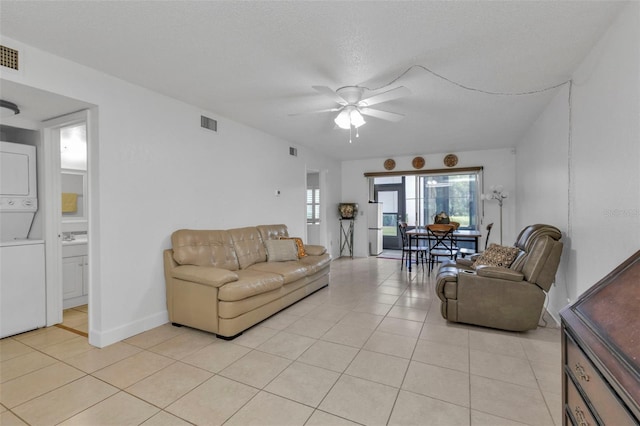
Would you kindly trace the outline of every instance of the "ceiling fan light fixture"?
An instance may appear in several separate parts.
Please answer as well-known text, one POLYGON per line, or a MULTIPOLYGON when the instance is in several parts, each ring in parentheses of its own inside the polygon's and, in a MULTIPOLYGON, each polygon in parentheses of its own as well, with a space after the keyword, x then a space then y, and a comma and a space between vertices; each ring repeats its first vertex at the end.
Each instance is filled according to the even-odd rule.
POLYGON ((360 113, 355 106, 348 105, 338 115, 334 120, 337 126, 343 129, 347 130, 351 128, 351 126, 357 128, 365 124, 366 122, 363 117, 360 113))
POLYGON ((358 108, 354 108, 354 109, 351 113, 351 124, 356 128, 357 128, 365 124, 366 122, 361 114, 357 109, 358 108))
POLYGON ((350 128, 351 124, 350 117, 350 113, 345 107, 338 115, 334 120, 335 124, 342 129, 346 130, 350 128))

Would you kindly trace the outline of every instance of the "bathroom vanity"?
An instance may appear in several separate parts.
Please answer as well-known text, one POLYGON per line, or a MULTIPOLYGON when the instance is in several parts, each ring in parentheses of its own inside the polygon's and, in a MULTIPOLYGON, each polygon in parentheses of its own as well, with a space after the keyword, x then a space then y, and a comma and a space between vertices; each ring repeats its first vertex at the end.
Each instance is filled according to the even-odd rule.
POLYGON ((63 285, 63 308, 66 309, 87 304, 88 300, 88 242, 86 234, 74 235, 73 239, 62 240, 62 263, 63 285))

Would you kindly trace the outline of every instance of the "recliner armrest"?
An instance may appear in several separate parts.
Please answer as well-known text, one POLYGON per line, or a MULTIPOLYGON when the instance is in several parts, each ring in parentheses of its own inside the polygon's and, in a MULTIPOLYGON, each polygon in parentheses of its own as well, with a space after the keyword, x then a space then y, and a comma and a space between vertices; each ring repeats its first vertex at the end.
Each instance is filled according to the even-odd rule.
POLYGON ((220 268, 208 266, 182 265, 171 270, 171 276, 174 278, 206 285, 218 288, 227 283, 239 280, 238 276, 235 272, 220 268))
POLYGON ((518 281, 523 281, 524 277, 522 273, 506 268, 491 266, 477 266, 476 269, 476 273, 478 276, 490 278, 501 279, 517 282, 518 281))
POLYGON ((455 260, 456 265, 463 268, 467 269, 471 269, 474 262, 474 258, 459 258, 455 260))

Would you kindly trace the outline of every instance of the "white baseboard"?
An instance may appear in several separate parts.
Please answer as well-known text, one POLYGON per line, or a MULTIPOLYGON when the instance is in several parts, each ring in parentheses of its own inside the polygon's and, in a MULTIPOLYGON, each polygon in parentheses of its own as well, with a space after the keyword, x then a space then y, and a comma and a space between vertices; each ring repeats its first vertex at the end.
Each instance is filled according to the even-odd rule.
POLYGON ((107 346, 164 324, 169 321, 168 315, 168 311, 165 310, 138 320, 110 330, 99 332, 95 330, 89 330, 89 343, 94 346, 102 348, 107 346))

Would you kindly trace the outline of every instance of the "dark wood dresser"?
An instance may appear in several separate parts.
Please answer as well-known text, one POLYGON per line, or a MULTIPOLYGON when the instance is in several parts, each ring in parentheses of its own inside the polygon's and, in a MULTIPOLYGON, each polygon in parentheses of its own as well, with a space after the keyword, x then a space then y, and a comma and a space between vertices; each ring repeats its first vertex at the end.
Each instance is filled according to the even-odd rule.
POLYGON ((640 250, 583 294, 572 304, 560 311, 562 322, 563 388, 564 425, 588 426, 603 425, 619 426, 640 424, 640 250))

